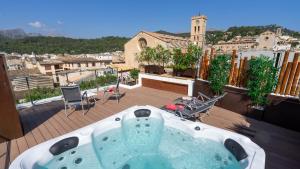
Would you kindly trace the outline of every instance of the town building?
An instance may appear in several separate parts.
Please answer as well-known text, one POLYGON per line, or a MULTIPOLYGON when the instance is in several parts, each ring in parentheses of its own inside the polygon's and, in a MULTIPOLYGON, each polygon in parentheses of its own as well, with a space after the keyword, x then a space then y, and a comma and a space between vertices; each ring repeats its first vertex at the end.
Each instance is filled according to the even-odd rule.
POLYGON ((100 69, 102 68, 103 69, 107 67, 107 66, 111 64, 111 60, 108 61, 104 60, 99 60, 92 58, 73 57, 67 56, 63 56, 65 57, 58 57, 55 61, 54 59, 50 60, 44 60, 37 63, 37 67, 42 74, 45 74, 53 77, 54 83, 61 84, 67 84, 70 79, 65 75, 71 73, 74 77, 74 81, 76 81, 91 75, 94 72, 88 70, 100 69), (69 70, 74 70, 72 71, 69 70))
POLYGON ((200 47, 204 47, 205 43, 205 37, 207 17, 203 15, 198 15, 200 16, 193 16, 191 19, 191 32, 190 37, 186 38, 181 37, 177 36, 169 35, 153 32, 142 31, 137 34, 130 40, 124 45, 124 50, 125 48, 124 54, 126 66, 134 68, 138 68, 139 64, 137 60, 137 55, 143 50, 147 47, 152 47, 152 48, 157 46, 160 45, 165 48, 171 50, 176 48, 180 48, 183 50, 187 49, 188 45, 190 44, 194 44, 199 46, 200 47))
POLYGON ((243 50, 254 49, 257 47, 258 43, 255 38, 247 36, 247 37, 236 36, 236 37, 226 42, 224 41, 220 41, 215 45, 212 46, 219 52, 222 53, 228 53, 233 51, 231 50, 243 50))
MULTIPOLYGON (((276 32, 277 33, 268 30, 264 32, 257 36, 244 36, 246 37, 237 36, 230 40, 226 42, 224 41, 220 41, 216 44, 211 47, 215 48, 219 53, 231 53, 233 49, 234 50, 243 51, 251 50, 262 51, 281 51, 290 50, 292 46, 291 44, 295 43, 299 43, 299 39, 291 37, 290 36, 282 35, 281 28, 278 28, 276 32)), ((294 47, 297 48, 297 46, 294 47)))

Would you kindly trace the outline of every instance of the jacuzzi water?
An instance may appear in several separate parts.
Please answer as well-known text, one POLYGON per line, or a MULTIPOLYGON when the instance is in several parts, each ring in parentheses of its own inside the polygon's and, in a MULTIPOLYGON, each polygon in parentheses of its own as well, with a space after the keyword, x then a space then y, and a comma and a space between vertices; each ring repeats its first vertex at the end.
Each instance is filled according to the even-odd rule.
POLYGON ((120 169, 235 169, 250 168, 249 162, 250 158, 242 161, 237 161, 234 155, 226 149, 222 142, 214 140, 209 137, 196 137, 186 131, 174 127, 170 125, 166 125, 166 119, 157 116, 143 117, 127 117, 124 115, 121 121, 114 121, 110 123, 120 123, 115 127, 109 128, 104 131, 97 130, 96 126, 90 136, 90 141, 76 147, 68 150, 60 154, 45 158, 41 156, 34 160, 29 160, 32 164, 26 164, 26 158, 20 161, 20 168, 25 169, 31 168, 34 169, 120 169))

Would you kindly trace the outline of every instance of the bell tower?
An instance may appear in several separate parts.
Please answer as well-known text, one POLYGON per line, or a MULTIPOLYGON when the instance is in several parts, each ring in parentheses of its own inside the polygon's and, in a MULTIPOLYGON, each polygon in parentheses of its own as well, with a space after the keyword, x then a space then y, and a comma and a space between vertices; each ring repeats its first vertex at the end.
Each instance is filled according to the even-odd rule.
POLYGON ((202 48, 204 47, 205 43, 205 39, 206 27, 207 17, 203 15, 199 15, 197 16, 193 16, 191 19, 191 30, 190 39, 193 43, 193 44, 197 45, 202 48))

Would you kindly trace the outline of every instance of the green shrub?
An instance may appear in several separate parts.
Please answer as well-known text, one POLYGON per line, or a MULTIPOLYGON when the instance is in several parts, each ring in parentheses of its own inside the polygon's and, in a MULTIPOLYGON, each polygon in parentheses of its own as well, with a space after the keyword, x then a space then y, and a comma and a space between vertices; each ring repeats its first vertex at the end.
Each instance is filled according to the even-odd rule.
POLYGON ((136 69, 132 69, 130 72, 130 76, 136 81, 138 78, 140 70, 136 69))
POLYGON ((266 104, 267 102, 267 98, 268 94, 272 92, 276 84, 277 74, 277 68, 273 67, 275 61, 266 56, 261 55, 260 57, 256 58, 250 60, 249 65, 250 68, 248 72, 248 77, 249 75, 247 86, 249 90, 248 95, 249 95, 251 99, 253 104, 257 106, 262 106, 266 104))
POLYGON ((44 87, 42 88, 38 87, 38 88, 31 89, 30 92, 26 92, 25 97, 25 101, 28 102, 29 102, 31 98, 33 100, 31 101, 39 100, 52 97, 61 95, 61 90, 58 88, 48 88, 44 87))
POLYGON ((224 86, 227 84, 231 67, 230 60, 230 56, 226 55, 222 55, 215 57, 212 61, 209 70, 209 74, 208 79, 210 82, 210 87, 213 92, 218 95, 222 94, 224 86))
POLYGON ((172 59, 173 63, 173 69, 176 70, 185 70, 189 68, 195 68, 195 65, 200 58, 202 53, 202 49, 197 46, 193 45, 189 45, 187 51, 187 53, 185 54, 182 53, 181 49, 174 49, 173 51, 173 55, 172 59))
POLYGON ((82 81, 80 84, 80 89, 83 90, 91 89, 103 86, 110 85, 116 83, 117 79, 118 78, 114 75, 110 74, 106 74, 106 75, 95 78, 97 79, 86 81, 82 81))

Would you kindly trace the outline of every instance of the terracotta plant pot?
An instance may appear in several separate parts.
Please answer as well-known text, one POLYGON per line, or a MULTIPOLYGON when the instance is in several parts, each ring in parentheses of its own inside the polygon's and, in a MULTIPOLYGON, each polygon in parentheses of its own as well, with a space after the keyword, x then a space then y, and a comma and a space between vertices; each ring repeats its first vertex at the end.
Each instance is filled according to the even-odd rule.
POLYGON ((196 74, 195 70, 196 72, 196 70, 192 68, 189 68, 185 70, 181 70, 173 69, 173 76, 186 77, 190 77, 194 78, 196 74))
POLYGON ((157 74, 161 75, 159 74, 164 74, 165 72, 163 67, 162 66, 154 65, 148 65, 144 66, 145 69, 145 73, 157 74))
POLYGON ((249 109, 248 113, 246 114, 248 118, 249 117, 257 120, 263 120, 264 116, 265 108, 260 106, 251 106, 249 109))

